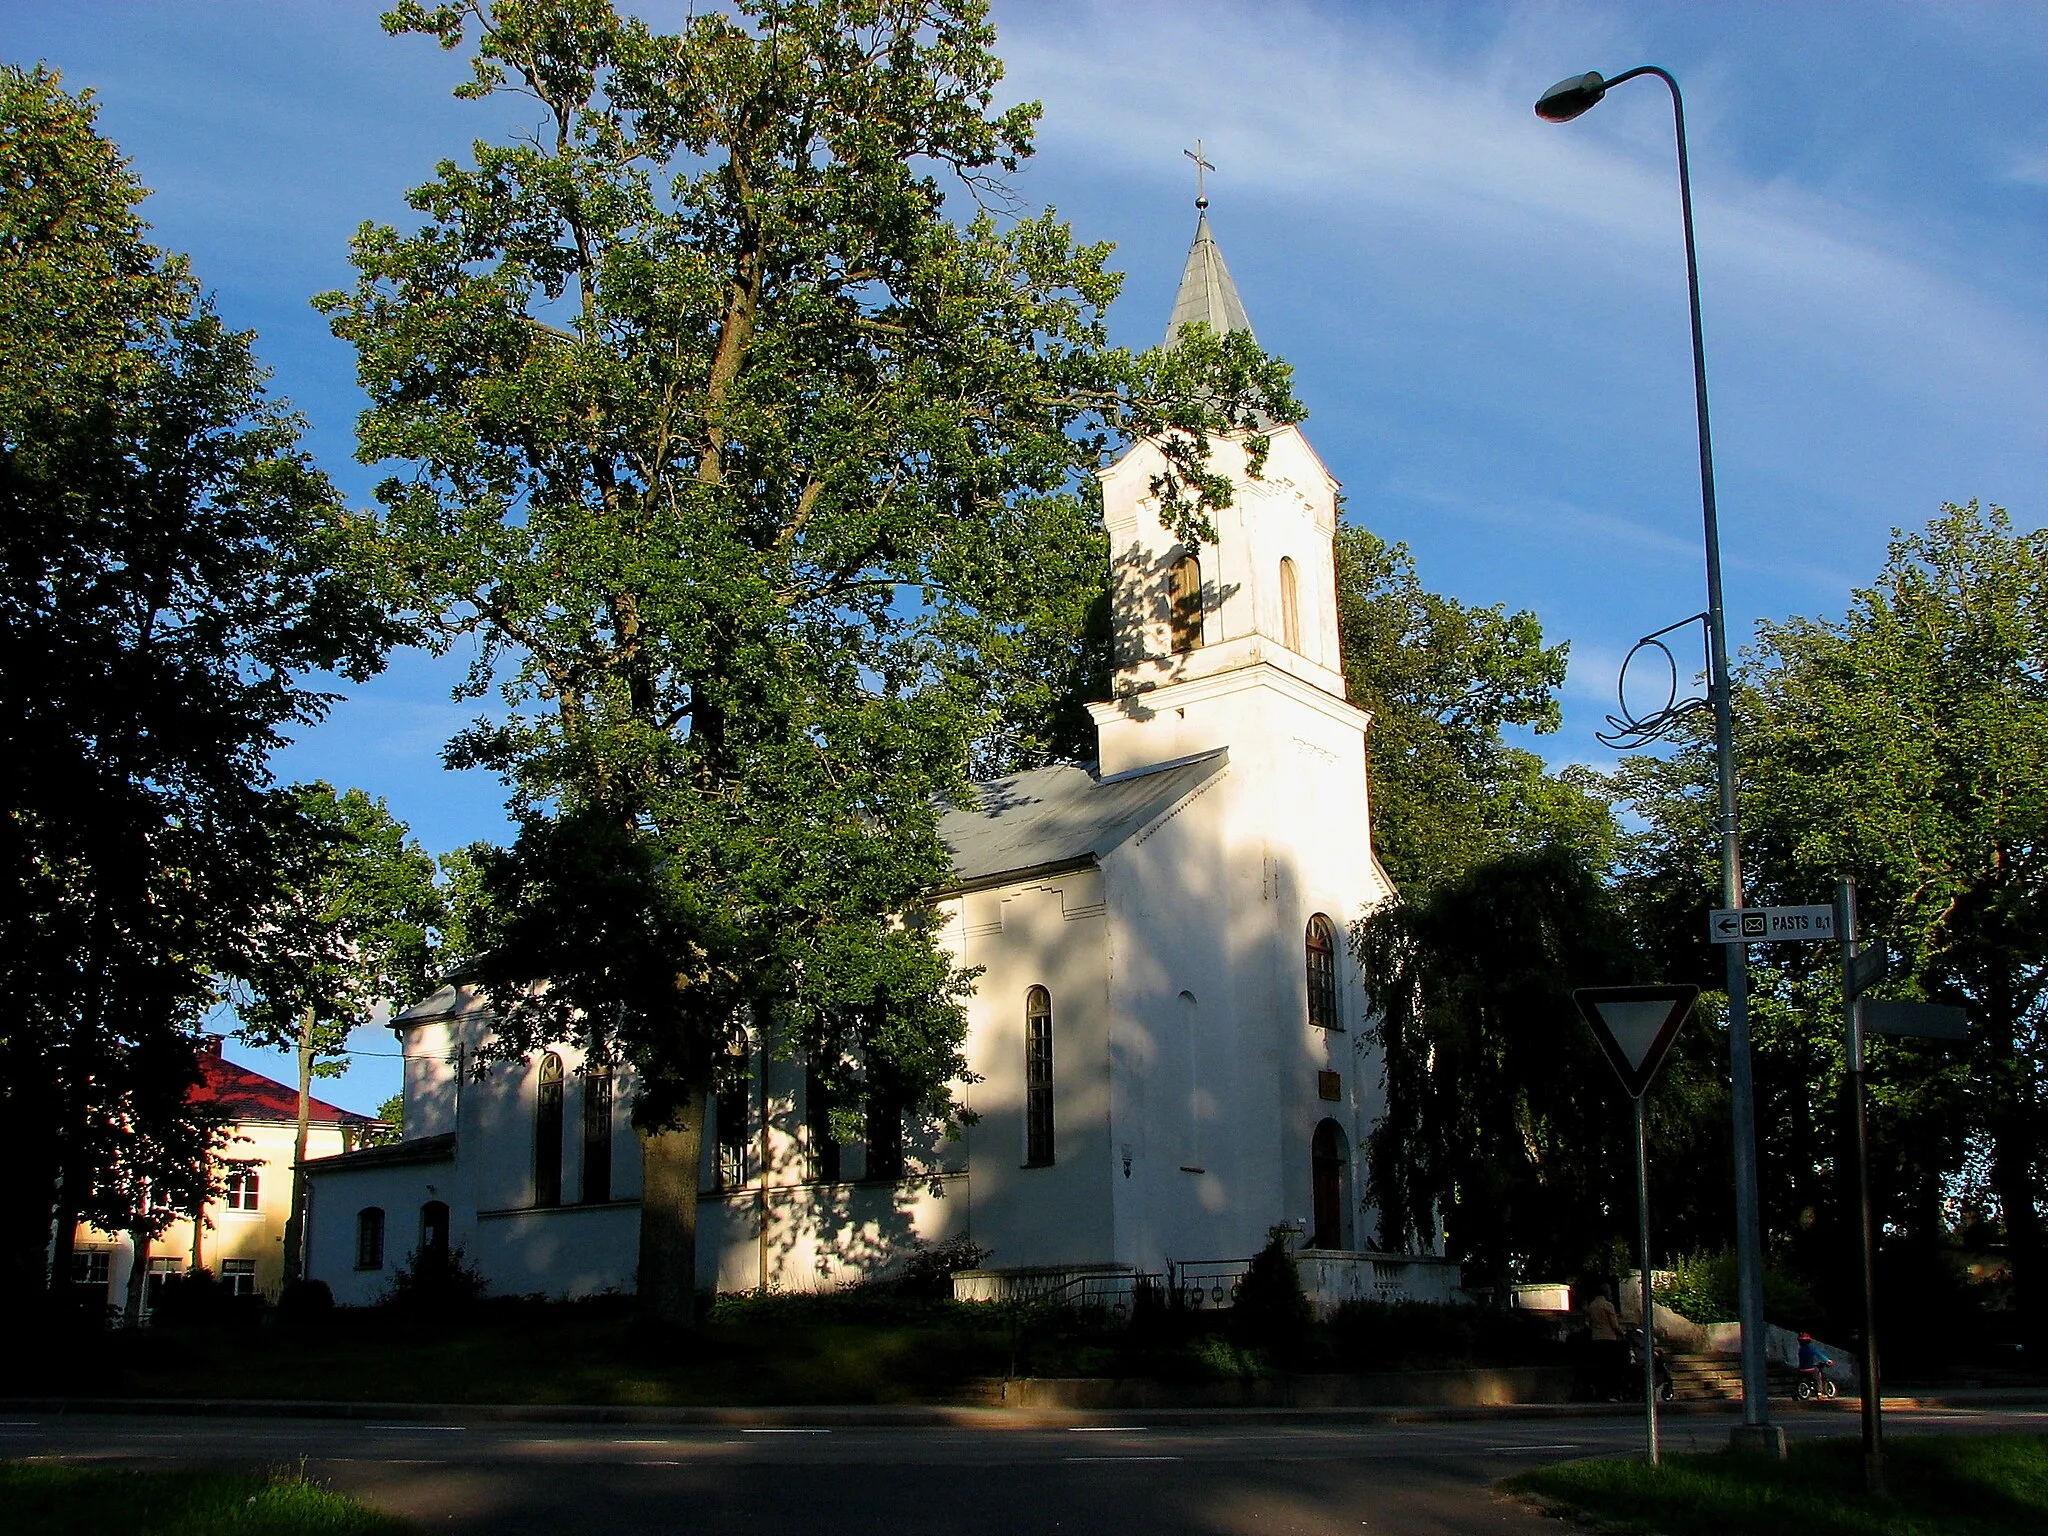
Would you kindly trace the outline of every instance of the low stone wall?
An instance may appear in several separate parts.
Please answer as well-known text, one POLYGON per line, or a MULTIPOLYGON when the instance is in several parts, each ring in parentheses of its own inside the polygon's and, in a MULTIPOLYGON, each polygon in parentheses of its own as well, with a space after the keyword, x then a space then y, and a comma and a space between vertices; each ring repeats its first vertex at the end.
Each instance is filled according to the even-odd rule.
POLYGON ((1426 1256, 1308 1250, 1295 1255, 1298 1273, 1319 1318, 1328 1319, 1346 1302, 1417 1302, 1441 1305, 1457 1304, 1467 1299, 1460 1289, 1461 1267, 1456 1260, 1426 1256))

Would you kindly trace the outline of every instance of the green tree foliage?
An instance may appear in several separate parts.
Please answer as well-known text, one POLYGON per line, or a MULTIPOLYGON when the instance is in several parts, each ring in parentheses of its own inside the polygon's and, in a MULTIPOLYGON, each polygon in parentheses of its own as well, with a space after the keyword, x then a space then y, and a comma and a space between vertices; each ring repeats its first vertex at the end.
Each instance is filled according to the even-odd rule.
POLYGON ((286 726, 318 719, 328 701, 301 681, 316 668, 367 676, 380 658, 385 622, 334 569, 333 491, 298 447, 299 421, 267 392, 247 334, 223 326, 181 259, 150 246, 135 210, 145 193, 114 147, 95 132, 93 103, 44 69, 0 68, 0 730, 0 884, 0 1153, 11 1173, 0 1196, 0 1292, 17 1299, 40 1283, 54 1216, 59 1284, 67 1280, 72 1222, 97 1183, 116 1176, 105 1126, 165 1147, 191 1146, 184 1091, 198 1078, 190 1039, 212 994, 208 975, 267 889, 271 838, 292 807, 268 786, 266 758, 286 726))
MULTIPOLYGON (((2043 1210, 2048 1101, 2043 1073, 2048 941, 2048 533, 2016 533, 2003 510, 1948 506, 1921 532, 1895 535, 1885 567, 1839 619, 1762 624, 1737 692, 1745 842, 1753 900, 1826 900, 1844 872, 1857 878, 1865 929, 1895 955, 1895 974, 1879 994, 1962 1003, 1972 1014, 1968 1049, 1880 1037, 1871 1041, 1872 1131, 1881 1219, 1901 1237, 1925 1244, 1943 1239, 1957 1182, 1982 1177, 2006 1227, 2022 1309, 2037 1328, 2043 1311, 2043 1210)), ((1848 1252, 1847 1188, 1834 1175, 1843 1162, 1841 1003, 1833 953, 1776 955, 1757 967, 1758 1068, 1767 1208, 1780 1239, 1848 1252)), ((1698 741, 1668 760, 1630 760, 1615 782, 1644 819, 1628 855, 1633 883, 1668 892, 1646 927, 1674 954, 1705 966, 1696 917, 1712 888, 1706 806, 1712 756, 1698 741)))
POLYGON ((1424 588, 1405 544, 1388 544, 1364 528, 1346 524, 1336 532, 1338 622, 1350 702, 1374 715, 1370 741, 1375 851, 1399 890, 1417 897, 1491 859, 1564 840, 1603 860, 1612 849, 1613 825, 1591 774, 1575 768, 1551 776, 1535 754, 1509 746, 1502 731, 1512 725, 1553 732, 1561 720, 1555 693, 1565 678, 1568 645, 1545 646, 1533 612, 1470 607, 1424 588))
POLYGON ((426 645, 471 647, 470 695, 498 687, 510 712, 459 737, 450 758, 504 775, 522 825, 513 849, 478 856, 474 973, 499 1002, 506 1051, 569 1037, 637 1069, 634 1117, 643 1155, 642 1300, 660 1322, 691 1322, 698 1161, 712 1068, 745 1033, 943 1120, 961 1067, 963 978, 936 949, 921 898, 949 873, 934 824, 941 801, 962 792, 970 744, 1040 752, 1033 706, 1007 704, 1083 626, 1101 532, 1088 472, 1134 435, 1162 438, 1173 462, 1158 488, 1170 519, 1197 533, 1229 487, 1205 468, 1207 432, 1296 417, 1285 374, 1245 337, 1197 334, 1139 359, 1107 347, 1101 313, 1118 288, 1103 246, 1079 246, 1053 215, 1015 218, 1001 176, 1029 152, 1036 108, 989 113, 1000 68, 979 0, 744 0, 661 35, 593 0, 396 7, 385 26, 474 50, 467 98, 517 91, 537 104, 532 138, 483 144, 411 194, 421 228, 366 227, 356 239, 357 288, 321 299, 373 402, 360 423, 361 456, 411 466, 380 489, 381 515, 356 526, 356 559, 426 645), (946 216, 949 186, 980 207, 966 223, 946 216))
MULTIPOLYGON (((1372 1029, 1384 1059, 1387 1112, 1367 1142, 1369 1188, 1380 1213, 1380 1244, 1394 1249, 1441 1229, 1447 1251, 1498 1282, 1573 1273, 1631 1229, 1633 1142, 1628 1102, 1570 998, 1574 986, 1627 984, 1645 979, 1614 888, 1581 851, 1561 842, 1535 852, 1507 854, 1439 885, 1424 899, 1393 904, 1362 925, 1359 946, 1377 1016, 1372 1029)), ((1652 1134, 1663 1149, 1683 1149, 1711 1135, 1715 1094, 1708 1041, 1694 1026, 1651 1094, 1652 1134)), ((1659 1214, 1663 1241, 1679 1245, 1694 1219, 1687 1201, 1676 1200, 1659 1214)))
MULTIPOLYGON (((1447 1232, 1448 1250, 1496 1279, 1574 1269, 1626 1228, 1626 1110, 1568 995, 1572 986, 1633 980, 1639 971, 1622 910, 1604 879, 1619 837, 1598 778, 1581 768, 1550 774, 1535 754, 1507 744, 1506 728, 1556 729, 1567 647, 1545 645, 1534 613, 1470 607, 1424 588, 1407 548, 1350 525, 1337 531, 1338 618, 1349 697, 1370 714, 1374 847, 1401 894, 1354 932, 1377 1014, 1372 1029, 1383 1054, 1387 1115, 1367 1143, 1368 1183, 1388 1246, 1447 1232)), ((1698 1113, 1697 1083, 1659 1103, 1666 1123, 1691 1123, 1698 1113)))
POLYGON ((303 1248, 304 1191, 299 1167, 306 1158, 312 1078, 345 1073, 347 1039, 380 1002, 400 1007, 425 992, 434 973, 436 932, 445 924, 445 902, 436 882, 436 865, 383 804, 354 787, 339 794, 324 782, 295 786, 297 817, 280 840, 276 884, 247 937, 239 967, 241 1036, 253 1045, 296 1050, 299 1087, 291 1206, 284 1237, 286 1282, 298 1278, 303 1248))

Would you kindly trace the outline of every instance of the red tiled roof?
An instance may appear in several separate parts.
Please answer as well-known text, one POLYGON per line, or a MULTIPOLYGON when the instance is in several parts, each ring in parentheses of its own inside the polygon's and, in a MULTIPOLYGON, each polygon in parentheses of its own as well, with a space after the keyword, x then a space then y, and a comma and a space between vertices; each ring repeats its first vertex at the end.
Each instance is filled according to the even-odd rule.
MULTIPOLYGON (((191 1090, 191 1101, 219 1106, 229 1120, 297 1121, 297 1089, 225 1060, 221 1054, 217 1036, 210 1042, 202 1042, 199 1063, 203 1074, 202 1081, 191 1090)), ((312 1123, 343 1124, 367 1123, 370 1118, 314 1098, 309 1099, 309 1116, 312 1123)))

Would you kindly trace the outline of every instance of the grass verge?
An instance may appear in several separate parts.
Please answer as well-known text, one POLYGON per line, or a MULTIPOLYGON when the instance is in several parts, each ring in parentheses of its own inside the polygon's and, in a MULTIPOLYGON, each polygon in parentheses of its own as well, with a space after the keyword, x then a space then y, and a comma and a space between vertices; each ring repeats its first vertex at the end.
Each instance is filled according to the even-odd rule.
POLYGON ((2048 1528, 2048 1435, 1906 1437, 1886 1443, 1890 1499, 1873 1499, 1863 1492, 1860 1444, 1852 1439, 1798 1443, 1785 1464, 1737 1452, 1669 1457, 1659 1469, 1638 1461, 1602 1460, 1552 1466, 1507 1480, 1504 1488, 1604 1530, 1670 1536, 1969 1536, 2038 1536, 2048 1528))
POLYGON ((15 1536, 101 1536, 110 1529, 159 1536, 404 1536, 416 1528, 312 1484, 296 1472, 251 1475, 205 1470, 142 1471, 51 1462, 0 1462, 0 1506, 8 1511, 7 1528, 15 1536))

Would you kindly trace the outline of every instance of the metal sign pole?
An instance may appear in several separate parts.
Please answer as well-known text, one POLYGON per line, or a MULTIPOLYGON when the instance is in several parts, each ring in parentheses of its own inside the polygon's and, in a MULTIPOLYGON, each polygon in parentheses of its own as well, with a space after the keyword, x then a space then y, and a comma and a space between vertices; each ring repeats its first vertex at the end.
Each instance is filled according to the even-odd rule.
POLYGON ((1633 1098, 1634 1113, 1636 1178, 1639 1208, 1639 1250, 1641 1270, 1642 1344, 1645 1415, 1649 1462, 1653 1467, 1660 1463, 1659 1431, 1656 1392, 1656 1359, 1653 1292, 1651 1266, 1646 1144, 1646 1113, 1643 1097, 1633 1098))
POLYGON ((1881 1388, 1876 1328, 1875 1226, 1871 1189, 1862 998, 1855 967, 1858 944, 1855 882, 1844 876, 1839 885, 1837 929, 1841 943, 1846 1022, 1848 1085, 1852 1106, 1860 1248, 1863 1325, 1859 1364, 1864 1471, 1867 1491, 1882 1496, 1886 1490, 1882 1439, 1881 1388))

